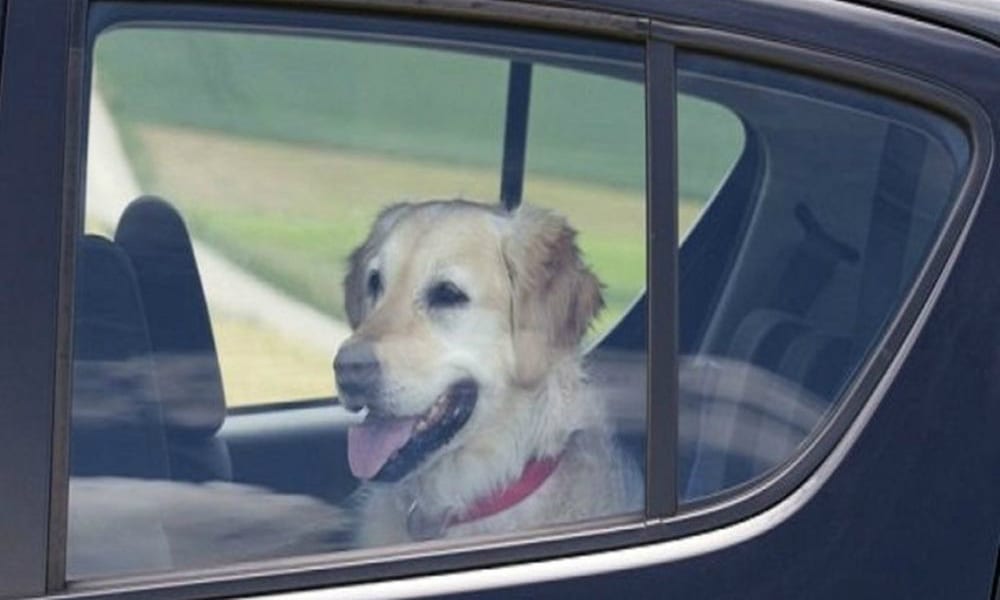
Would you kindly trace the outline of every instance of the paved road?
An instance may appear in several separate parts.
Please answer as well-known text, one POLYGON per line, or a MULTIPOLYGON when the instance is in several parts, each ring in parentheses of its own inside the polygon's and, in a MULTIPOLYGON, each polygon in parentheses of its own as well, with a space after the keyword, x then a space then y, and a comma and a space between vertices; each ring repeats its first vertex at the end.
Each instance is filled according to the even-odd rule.
MULTIPOLYGON (((301 341, 332 356, 339 345, 350 333, 348 326, 295 299, 242 269, 205 244, 194 239, 194 251, 211 312, 221 311, 260 323, 291 339, 301 341)), ((113 226, 129 202, 141 195, 142 191, 130 166, 107 108, 98 92, 94 90, 91 100, 91 116, 89 134, 87 188, 86 193, 87 211, 101 222, 113 226)))

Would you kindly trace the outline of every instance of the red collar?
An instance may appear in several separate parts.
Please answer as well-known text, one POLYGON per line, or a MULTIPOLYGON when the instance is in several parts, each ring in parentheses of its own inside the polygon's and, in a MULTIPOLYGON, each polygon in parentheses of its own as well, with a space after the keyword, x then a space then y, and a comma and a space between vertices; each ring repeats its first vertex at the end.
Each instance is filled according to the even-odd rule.
POLYGON ((540 487, 556 469, 561 459, 561 455, 532 460, 526 465, 519 478, 505 487, 477 500, 464 514, 450 519, 448 525, 452 526, 491 516, 510 508, 528 497, 540 487))

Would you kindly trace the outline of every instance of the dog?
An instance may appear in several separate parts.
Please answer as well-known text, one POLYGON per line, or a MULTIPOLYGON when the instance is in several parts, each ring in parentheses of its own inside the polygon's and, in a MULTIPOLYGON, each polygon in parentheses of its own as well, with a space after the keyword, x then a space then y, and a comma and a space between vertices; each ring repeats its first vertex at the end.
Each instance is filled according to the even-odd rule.
POLYGON ((351 411, 368 410, 364 422, 348 431, 348 457, 352 473, 362 481, 358 544, 364 547, 471 535, 517 533, 533 528, 641 511, 643 486, 638 468, 616 446, 600 399, 588 392, 581 363, 580 342, 603 304, 600 282, 583 262, 575 240, 576 233, 562 216, 526 205, 512 211, 459 199, 392 205, 379 214, 367 239, 350 255, 344 286, 346 311, 353 333, 338 350, 333 364, 340 402, 351 411))

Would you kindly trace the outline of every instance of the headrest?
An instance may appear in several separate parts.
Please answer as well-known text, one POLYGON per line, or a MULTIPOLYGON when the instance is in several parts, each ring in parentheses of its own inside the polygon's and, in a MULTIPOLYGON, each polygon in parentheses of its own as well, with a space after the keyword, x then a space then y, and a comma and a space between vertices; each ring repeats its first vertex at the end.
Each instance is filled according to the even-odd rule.
POLYGON ((188 231, 179 213, 168 202, 147 195, 132 202, 120 218, 114 240, 128 253, 135 272, 144 306, 153 353, 154 369, 166 426, 172 429, 201 434, 213 434, 221 425, 225 416, 225 403, 220 370, 206 302, 188 231))

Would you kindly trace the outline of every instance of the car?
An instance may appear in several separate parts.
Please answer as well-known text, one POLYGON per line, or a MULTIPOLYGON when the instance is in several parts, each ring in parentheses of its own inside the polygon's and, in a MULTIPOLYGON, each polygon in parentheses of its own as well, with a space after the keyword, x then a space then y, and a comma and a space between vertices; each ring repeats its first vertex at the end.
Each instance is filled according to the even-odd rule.
MULTIPOLYGON (((1000 280, 994 275, 1000 205, 1000 6, 985 0, 645 0, 241 0, 0 0, 0 240, 3 417, 0 421, 0 597, 120 598, 533 597, 819 598, 882 597, 1000 599, 1000 280), (485 205, 504 241, 530 235, 522 205, 557 219, 576 265, 600 279, 604 308, 583 335, 556 341, 606 411, 600 430, 642 477, 642 510, 579 511, 623 490, 592 489, 585 502, 564 499, 559 517, 502 529, 500 518, 544 487, 566 451, 557 447, 466 499, 491 510, 428 521, 421 512, 419 467, 401 468, 400 515, 358 508, 392 459, 389 434, 359 433, 363 419, 385 418, 385 408, 339 401, 333 357, 359 324, 357 302, 377 303, 392 266, 372 261, 363 286, 371 299, 344 299, 349 264, 381 213, 373 240, 399 204, 456 198, 485 205), (400 534, 391 544, 359 541, 365 518, 400 534), (358 451, 384 454, 359 468, 358 451)), ((462 335, 496 346, 497 365, 526 358, 480 319, 429 316, 423 340, 478 322, 462 335)), ((413 461, 418 465, 451 464, 475 440, 465 420, 413 461)), ((484 310, 459 276, 439 265, 431 268, 451 310, 484 310)), ((412 349, 408 332, 390 339, 414 370, 439 349, 435 340, 412 349)), ((553 365, 532 354, 537 377, 519 379, 529 398, 553 365)), ((571 423, 575 405, 540 409, 538 421, 571 423)), ((549 323, 519 329, 512 287, 509 336, 538 335, 549 323)), ((464 362, 460 389, 474 383, 487 365, 464 362)), ((462 491, 444 477, 440 496, 459 507, 462 491)), ((396 254, 405 257, 447 236, 441 231, 396 254)), ((510 416, 476 406, 469 423, 510 416)), ((412 310, 430 315, 432 301, 415 295, 412 310)), ((582 296, 551 293, 576 311, 582 296)))

